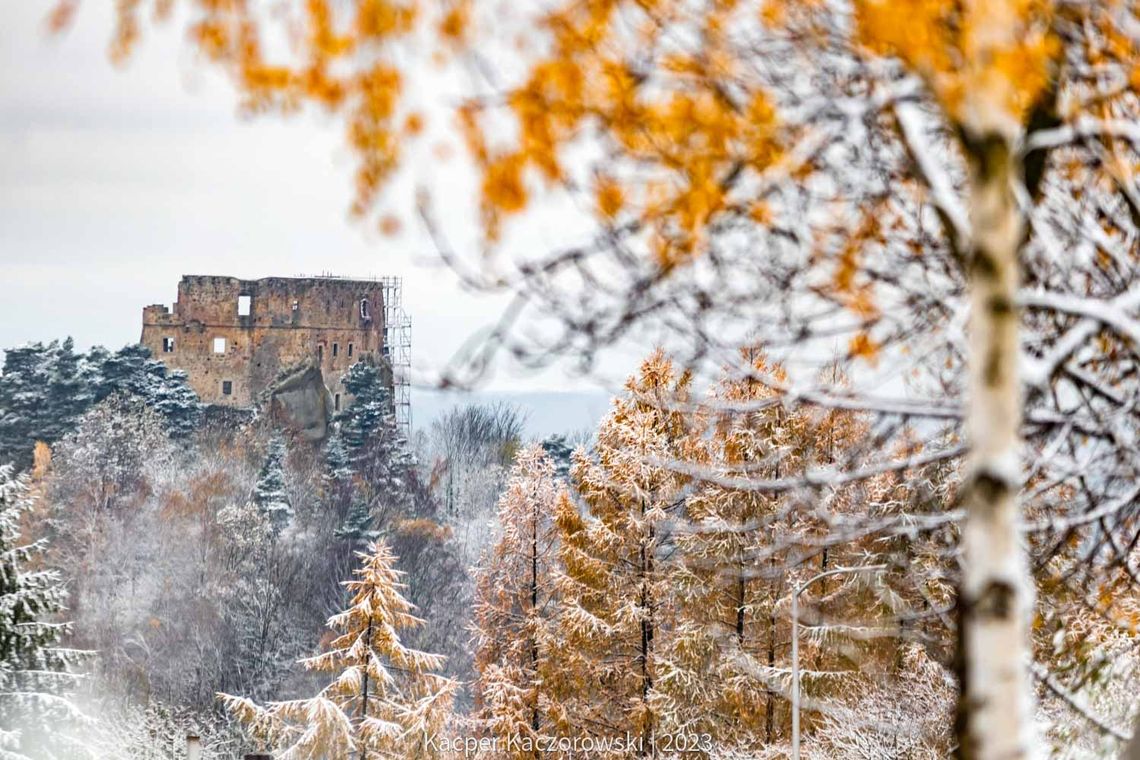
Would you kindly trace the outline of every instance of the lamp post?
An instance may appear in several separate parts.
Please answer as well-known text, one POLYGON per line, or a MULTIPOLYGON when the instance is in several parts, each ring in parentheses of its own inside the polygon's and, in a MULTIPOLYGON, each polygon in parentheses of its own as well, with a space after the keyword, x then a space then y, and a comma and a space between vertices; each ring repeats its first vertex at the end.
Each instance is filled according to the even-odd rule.
POLYGON ((839 567, 819 573, 805 581, 794 586, 791 596, 792 679, 792 760, 800 760, 800 685, 798 631, 799 597, 801 593, 814 583, 826 577, 842 574, 884 570, 888 565, 882 564, 852 567, 839 567))

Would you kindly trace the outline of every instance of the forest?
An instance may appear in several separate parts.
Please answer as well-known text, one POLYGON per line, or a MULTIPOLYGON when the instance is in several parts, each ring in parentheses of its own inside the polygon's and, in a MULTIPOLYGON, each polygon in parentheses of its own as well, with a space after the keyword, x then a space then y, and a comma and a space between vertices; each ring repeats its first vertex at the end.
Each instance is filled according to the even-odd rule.
MULTIPOLYGON (((326 442, 306 442, 255 413, 240 418, 198 405, 180 377, 133 348, 77 354, 67 341, 10 351, 0 381, 5 455, 27 466, 3 468, 0 550, 4 571, 6 689, 0 704, 9 756, 40 758, 181 758, 186 735, 201 736, 206 758, 273 750, 283 757, 448 757, 619 756, 786 757, 796 704, 804 758, 937 758, 951 754, 957 685, 954 667, 955 524, 939 519, 961 486, 960 468, 899 449, 895 467, 856 481, 830 477, 822 488, 756 491, 744 474, 786 482, 860 455, 874 431, 864 413, 816 410, 730 371, 702 390, 660 350, 647 357, 595 430, 539 442, 522 440, 523 419, 509 406, 459 406, 410 441, 400 436, 381 376, 371 364, 355 364, 345 380, 355 397, 326 442), (748 413, 717 411, 716 400, 751 403, 748 413), (792 701, 793 656, 801 693, 792 701)), ((1108 727, 1127 725, 1140 679, 1135 634, 1114 625, 1055 569, 1076 561, 1082 546, 1038 544, 1035 658, 1058 675, 1040 702, 1038 719, 1058 757, 1093 757, 1117 749, 1108 727)), ((741 355, 756 372, 784 375, 758 348, 741 355)), ((1136 599, 1102 599, 1116 615, 1140 616, 1136 599)))

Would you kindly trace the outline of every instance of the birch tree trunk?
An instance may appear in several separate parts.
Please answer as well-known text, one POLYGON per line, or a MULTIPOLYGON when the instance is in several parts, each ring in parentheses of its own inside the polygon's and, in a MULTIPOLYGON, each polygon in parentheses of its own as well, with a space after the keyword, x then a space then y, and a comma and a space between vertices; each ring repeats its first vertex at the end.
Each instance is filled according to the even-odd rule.
POLYGON ((1019 435, 1021 403, 1018 373, 1019 331, 1015 304, 1023 223, 1012 188, 1018 176, 1012 142, 992 132, 979 140, 964 139, 969 165, 969 206, 972 237, 968 276, 971 309, 968 352, 970 391, 967 421, 971 444, 968 483, 965 492, 966 521, 963 530, 964 560, 960 593, 960 664, 962 695, 959 711, 959 756, 967 760, 1011 760, 1027 757, 1031 750, 1032 703, 1028 671, 1028 623, 1032 594, 1019 530, 1018 495, 1021 479, 1019 435))

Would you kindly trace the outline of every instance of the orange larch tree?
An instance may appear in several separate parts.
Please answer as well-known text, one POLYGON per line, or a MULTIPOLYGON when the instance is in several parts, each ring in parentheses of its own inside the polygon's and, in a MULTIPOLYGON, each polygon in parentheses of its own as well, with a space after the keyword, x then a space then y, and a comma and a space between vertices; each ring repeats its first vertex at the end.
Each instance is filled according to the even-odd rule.
POLYGON ((655 745, 671 734, 675 724, 662 690, 662 661, 671 633, 677 587, 670 526, 683 508, 683 477, 652 461, 676 459, 687 439, 686 416, 669 408, 670 403, 684 403, 688 390, 688 377, 676 375, 670 362, 659 351, 644 362, 639 373, 628 382, 626 395, 616 400, 610 413, 601 422, 593 455, 578 452, 570 475, 585 509, 583 515, 569 499, 563 499, 557 511, 560 566, 556 582, 559 606, 552 642, 559 653, 561 672, 553 677, 557 685, 557 723, 566 733, 606 740, 629 735, 635 744, 623 756, 652 756, 663 750, 655 745))
POLYGON ((499 504, 499 537, 476 571, 476 590, 472 624, 475 659, 476 723, 482 734, 496 740, 488 757, 541 757, 540 746, 551 738, 549 728, 552 696, 546 675, 553 657, 551 628, 557 609, 554 587, 557 534, 554 519, 559 502, 568 499, 564 485, 556 480, 554 465, 541 446, 534 445, 520 451, 499 504))

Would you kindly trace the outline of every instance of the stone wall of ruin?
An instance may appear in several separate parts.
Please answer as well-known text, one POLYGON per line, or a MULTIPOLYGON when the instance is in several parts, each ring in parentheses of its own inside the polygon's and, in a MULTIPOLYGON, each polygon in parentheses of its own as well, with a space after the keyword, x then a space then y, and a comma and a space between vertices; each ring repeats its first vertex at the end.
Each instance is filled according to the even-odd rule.
POLYGON ((187 371, 190 384, 205 403, 250 407, 261 392, 285 369, 310 359, 318 362, 331 393, 345 396, 340 379, 351 364, 366 359, 384 360, 383 290, 379 282, 323 278, 270 278, 246 281, 227 276, 184 276, 178 285, 178 300, 171 309, 161 305, 144 307, 141 343, 170 368, 187 371), (248 296, 248 315, 239 315, 239 297, 248 296), (215 352, 215 339, 224 339, 224 351, 215 352), (229 395, 222 392, 225 381, 231 383, 229 395), (365 316, 361 312, 361 301, 365 302, 365 316))

